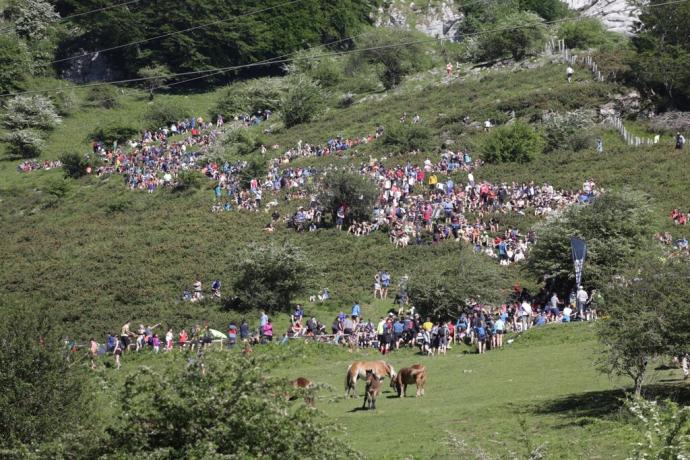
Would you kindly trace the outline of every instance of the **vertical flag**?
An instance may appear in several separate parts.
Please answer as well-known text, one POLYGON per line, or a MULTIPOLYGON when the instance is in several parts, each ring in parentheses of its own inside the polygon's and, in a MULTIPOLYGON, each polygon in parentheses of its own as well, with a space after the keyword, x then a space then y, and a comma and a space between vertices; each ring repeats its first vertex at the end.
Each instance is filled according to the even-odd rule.
POLYGON ((575 270, 576 284, 579 286, 581 283, 583 267, 585 261, 587 250, 586 242, 584 240, 577 238, 571 238, 571 245, 572 257, 575 270))

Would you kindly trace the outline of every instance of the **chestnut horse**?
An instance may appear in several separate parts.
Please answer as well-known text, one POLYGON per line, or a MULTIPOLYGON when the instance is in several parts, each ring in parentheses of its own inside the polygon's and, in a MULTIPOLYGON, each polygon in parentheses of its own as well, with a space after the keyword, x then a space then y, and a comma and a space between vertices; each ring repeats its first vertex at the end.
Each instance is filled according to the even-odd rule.
POLYGON ((396 374, 392 366, 383 360, 379 360, 377 361, 354 361, 348 368, 345 383, 346 397, 355 397, 356 383, 358 378, 366 378, 367 370, 372 370, 373 373, 382 378, 386 375, 393 379, 395 378, 396 374))
POLYGON ((382 378, 378 377, 370 368, 366 372, 366 386, 363 405, 361 409, 366 409, 368 404, 368 409, 376 410, 375 403, 377 398, 380 393, 381 389, 381 382, 382 378))
POLYGON ((408 368, 402 368, 397 374, 395 378, 391 379, 390 386, 396 389, 398 396, 401 397, 406 396, 407 384, 415 384, 417 388, 416 395, 418 397, 424 395, 424 388, 426 381, 426 367, 420 364, 416 364, 408 368))
MULTIPOLYGON (((297 377, 299 378, 289 381, 290 385, 295 389, 304 391, 304 399, 305 403, 309 406, 314 406, 314 396, 313 391, 314 387, 314 383, 310 380, 303 377, 297 377)), ((290 400, 296 399, 296 396, 291 396, 290 400)))

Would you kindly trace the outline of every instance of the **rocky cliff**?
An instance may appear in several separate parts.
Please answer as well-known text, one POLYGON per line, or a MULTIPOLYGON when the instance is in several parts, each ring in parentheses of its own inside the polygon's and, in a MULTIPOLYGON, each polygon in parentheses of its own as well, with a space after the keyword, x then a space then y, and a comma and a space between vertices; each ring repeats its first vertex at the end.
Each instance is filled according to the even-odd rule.
POLYGON ((628 0, 567 0, 566 2, 570 8, 578 11, 587 16, 600 18, 607 29, 626 34, 631 34, 634 23, 637 19, 639 12, 637 8, 628 0))

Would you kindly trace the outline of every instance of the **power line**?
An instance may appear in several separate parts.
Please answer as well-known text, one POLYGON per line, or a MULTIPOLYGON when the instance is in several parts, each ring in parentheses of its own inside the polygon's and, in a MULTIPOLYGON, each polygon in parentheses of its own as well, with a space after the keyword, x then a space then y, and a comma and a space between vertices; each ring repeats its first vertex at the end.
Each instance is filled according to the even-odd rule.
POLYGON ((289 5, 301 2, 303 0, 291 0, 281 4, 256 10, 238 15, 230 18, 222 19, 180 30, 171 32, 148 38, 94 51, 79 54, 49 62, 43 65, 49 65, 69 61, 76 59, 94 55, 145 43, 156 40, 208 27, 237 19, 276 9, 289 5))
MULTIPOLYGON (((54 22, 63 22, 74 18, 92 14, 124 6, 135 3, 137 3, 142 0, 131 0, 129 1, 96 9, 80 13, 77 13, 63 17, 61 17, 54 22)), ((0 29, 0 32, 4 32, 12 29, 15 27, 11 26, 0 29)))
MULTIPOLYGON (((253 63, 194 71, 182 72, 169 75, 165 78, 171 78, 206 74, 189 80, 190 81, 232 71, 270 65, 289 63, 296 59, 285 57, 295 53, 288 54, 253 63)), ((360 52, 387 49, 431 42, 440 40, 438 38, 430 38, 365 48, 341 51, 312 56, 308 60, 314 60, 331 57, 347 55, 360 52)), ((159 76, 143 77, 104 82, 99 82, 71 87, 71 89, 77 89, 119 84, 134 83, 162 78, 159 76)), ((495 32, 516 30, 533 27, 533 25, 518 26, 490 29, 469 33, 460 34, 463 38, 487 34, 495 32)), ((57 92, 65 91, 65 87, 43 90, 39 90, 0 94, 1 97, 57 92)), ((585 16, 575 18, 565 18, 541 23, 548 25, 570 22, 576 22, 587 18, 585 16)), ((651 6, 662 6, 687 2, 689 0, 673 0, 662 4, 648 5, 651 6)), ((349 37, 341 40, 344 41, 354 37, 349 37)), ((179 84, 184 82, 173 83, 179 84)))

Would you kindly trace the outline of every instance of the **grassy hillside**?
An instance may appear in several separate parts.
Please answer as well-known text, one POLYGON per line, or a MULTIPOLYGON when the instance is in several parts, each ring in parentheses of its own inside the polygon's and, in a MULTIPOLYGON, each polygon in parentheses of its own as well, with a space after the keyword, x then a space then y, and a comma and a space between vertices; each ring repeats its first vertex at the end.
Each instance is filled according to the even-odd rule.
MULTIPOLYGON (((427 263, 457 256, 461 243, 395 249, 381 232, 360 239, 328 229, 312 234, 298 234, 281 226, 270 236, 261 230, 270 219, 267 213, 210 213, 213 196, 211 180, 199 191, 182 195, 161 191, 151 195, 126 190, 120 176, 63 181, 61 171, 15 172, 16 161, 1 161, 0 166, 0 225, 5 236, 0 282, 4 308, 37 307, 63 320, 65 329, 84 338, 93 333, 100 335, 130 319, 136 322, 164 322, 176 328, 207 319, 224 324, 233 315, 221 310, 217 304, 181 304, 178 299, 197 274, 207 283, 219 277, 227 287, 233 275, 229 268, 238 249, 250 241, 290 241, 304 249, 315 268, 311 284, 312 293, 329 286, 335 297, 331 310, 348 305, 357 298, 367 303, 374 272, 385 267, 392 271, 394 281, 427 263)), ((584 71, 571 86, 564 81, 562 65, 537 60, 536 69, 489 71, 448 82, 435 72, 419 74, 392 92, 373 94, 347 108, 330 108, 320 120, 284 130, 278 122, 273 134, 265 135, 268 145, 279 144, 278 154, 298 141, 321 143, 332 135, 360 136, 374 132, 376 125, 397 123, 402 112, 421 114, 422 124, 431 128, 435 146, 449 138, 475 153, 485 134, 459 122, 466 113, 473 120, 505 118, 510 111, 528 121, 545 110, 560 111, 577 108, 597 108, 620 88, 592 81, 584 71)), ((688 161, 668 144, 634 149, 624 145, 613 131, 601 131, 607 152, 600 156, 591 149, 576 153, 565 151, 547 154, 528 164, 485 165, 474 173, 477 180, 546 182, 575 191, 590 176, 604 189, 636 188, 651 194, 656 228, 676 231, 666 217, 669 210, 690 202, 683 165, 688 161)), ((48 159, 66 151, 85 151, 89 148, 87 134, 96 127, 120 120, 139 123, 149 101, 137 94, 123 96, 121 109, 79 109, 49 136, 48 159)), ((385 148, 375 142, 349 152, 344 158, 300 159, 292 164, 358 164, 372 156, 386 156, 385 148)), ((208 117, 217 93, 191 96, 159 96, 189 106, 195 114, 208 117)), ((534 217, 496 216, 504 224, 516 225, 525 232, 534 222, 534 217)), ((438 149, 414 156, 390 158, 388 163, 421 162, 426 158, 438 159, 438 149)), ((518 269, 496 267, 508 280, 530 284, 518 269)), ((299 203, 280 200, 280 214, 293 213, 299 203)), ((466 182, 465 174, 456 174, 456 181, 466 182)))
MULTIPOLYGON (((281 356, 281 362, 273 370, 273 375, 293 378, 304 376, 325 386, 317 393, 316 407, 324 413, 328 422, 336 423, 346 430, 339 435, 368 458, 491 458, 527 458, 532 449, 540 446, 548 459, 606 458, 623 459, 629 455, 630 445, 641 436, 625 411, 621 411, 624 381, 612 381, 598 373, 593 365, 597 346, 592 324, 571 324, 533 329, 526 334, 507 337, 515 340, 504 349, 483 355, 465 354, 470 350, 464 346, 455 346, 445 357, 427 358, 409 350, 396 352, 387 358, 396 369, 422 362, 429 370, 425 397, 398 399, 385 381, 384 392, 379 398, 376 411, 361 411, 363 384, 358 382, 358 399, 343 399, 343 383, 347 364, 356 359, 377 359, 380 355, 371 349, 352 353, 334 346, 292 342, 287 346, 255 347, 255 353, 281 356)), ((672 397, 687 402, 690 392, 682 383, 679 369, 660 367, 650 375, 648 395, 672 397)), ((147 352, 140 355, 126 355, 123 368, 118 372, 108 368, 98 373, 107 382, 117 383, 143 363, 154 367, 171 365, 184 359, 182 354, 152 356, 147 352)), ((112 390, 106 390, 103 396, 107 401, 112 390)), ((108 384, 107 388, 118 388, 117 384, 108 384)), ((414 385, 407 392, 414 395, 414 385)))

